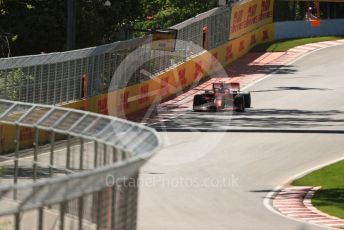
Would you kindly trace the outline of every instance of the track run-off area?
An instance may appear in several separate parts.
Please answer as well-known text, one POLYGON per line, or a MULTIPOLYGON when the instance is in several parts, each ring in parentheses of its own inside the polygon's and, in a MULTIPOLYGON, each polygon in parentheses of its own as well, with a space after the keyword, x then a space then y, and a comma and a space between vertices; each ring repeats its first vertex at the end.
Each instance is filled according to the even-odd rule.
POLYGON ((204 230, 252 229, 277 230, 326 229, 326 228, 301 222, 278 215, 270 210, 268 196, 275 188, 288 182, 295 176, 319 165, 324 165, 344 157, 343 147, 344 129, 344 80, 343 75, 344 45, 317 50, 289 65, 279 68, 275 68, 273 73, 262 73, 270 76, 261 79, 256 83, 245 89, 252 93, 252 107, 244 113, 194 113, 190 104, 185 103, 182 111, 170 116, 165 116, 163 121, 156 120, 149 125, 159 130, 164 143, 164 148, 144 166, 141 173, 138 230, 191 230, 195 229, 204 230))

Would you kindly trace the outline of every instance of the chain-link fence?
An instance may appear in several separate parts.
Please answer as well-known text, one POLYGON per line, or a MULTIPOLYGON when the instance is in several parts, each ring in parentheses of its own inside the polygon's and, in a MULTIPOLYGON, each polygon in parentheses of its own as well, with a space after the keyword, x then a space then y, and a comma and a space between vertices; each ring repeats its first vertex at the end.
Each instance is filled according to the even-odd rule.
POLYGON ((23 103, 0 100, 0 128, 6 130, 6 134, 1 141, 0 172, 0 229, 119 229, 132 230, 136 229, 137 197, 138 188, 137 184, 139 167, 160 147, 160 140, 154 131, 144 126, 115 118, 80 111, 48 106, 23 103), (2 145, 7 142, 12 144, 2 145))
MULTIPOLYGON (((200 48, 210 49, 214 48, 228 41, 229 35, 230 7, 219 7, 211 10, 177 25, 171 28, 178 30, 178 40, 183 42, 177 42, 175 52, 160 51, 151 49, 151 36, 134 39, 91 48, 60 53, 56 53, 0 59, 0 98, 33 103, 48 104, 56 104, 93 96, 106 92, 110 83, 111 78, 115 71, 122 71, 121 76, 126 76, 130 85, 138 83, 148 79, 153 75, 157 74, 182 62, 194 55, 204 50, 202 49, 190 50, 191 43, 197 44, 200 48), (151 61, 142 64, 141 68, 144 72, 137 70, 130 76, 125 75, 129 66, 123 66, 118 70, 118 68, 123 61, 134 49, 143 55, 142 61, 147 60, 151 61), (19 73, 15 74, 18 69, 22 70, 22 74, 19 73)), ((120 89, 128 85, 118 85, 120 89)))

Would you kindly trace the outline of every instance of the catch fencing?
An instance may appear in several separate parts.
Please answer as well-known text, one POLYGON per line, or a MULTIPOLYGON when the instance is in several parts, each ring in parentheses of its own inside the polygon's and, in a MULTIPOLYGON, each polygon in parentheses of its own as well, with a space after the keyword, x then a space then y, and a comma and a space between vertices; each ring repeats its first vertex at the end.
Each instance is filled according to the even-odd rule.
POLYGON ((12 139, 13 147, 13 154, 0 155, 0 229, 61 229, 99 229, 136 230, 138 181, 139 168, 156 152, 160 145, 160 141, 155 131, 140 125, 116 118, 80 111, 50 106, 0 100, 0 126, 6 127, 7 137, 12 139), (34 138, 29 149, 27 139, 21 136, 30 131, 34 133, 34 138))
POLYGON ((211 49, 227 42, 229 38, 230 12, 230 7, 226 6, 213 9, 170 28, 178 30, 178 34, 175 52, 153 50, 151 46, 152 36, 147 36, 86 49, 64 52, 0 59, 0 98, 31 103, 50 104, 58 104, 78 100, 84 97, 91 97, 108 91, 111 79, 116 71, 121 71, 119 75, 127 78, 116 86, 122 88, 145 81, 153 76, 177 65, 191 57, 202 52, 206 49, 211 49), (131 75, 126 75, 128 70, 132 66, 121 65, 127 56, 135 50, 142 57, 139 64, 139 68, 131 75))

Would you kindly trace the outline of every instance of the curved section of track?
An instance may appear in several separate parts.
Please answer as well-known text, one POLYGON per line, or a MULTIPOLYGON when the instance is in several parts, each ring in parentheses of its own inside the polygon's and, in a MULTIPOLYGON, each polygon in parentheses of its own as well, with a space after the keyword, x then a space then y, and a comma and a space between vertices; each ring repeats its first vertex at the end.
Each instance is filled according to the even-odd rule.
POLYGON ((292 176, 321 164, 325 164, 344 157, 343 149, 344 113, 344 81, 342 68, 344 61, 344 46, 338 46, 317 51, 274 74, 250 88, 253 96, 253 107, 246 114, 237 114, 232 117, 215 114, 202 114, 211 119, 206 119, 190 111, 188 119, 179 119, 186 125, 197 123, 210 128, 217 124, 226 125, 228 129, 236 128, 245 132, 230 133, 210 132, 202 133, 206 138, 190 137, 193 131, 173 132, 162 133, 167 141, 164 149, 146 165, 141 179, 154 182, 142 188, 139 216, 139 230, 182 229, 209 229, 218 230, 237 229, 278 230, 323 229, 323 227, 304 224, 276 215, 265 208, 263 201, 269 192, 292 176), (181 163, 180 159, 187 158, 205 148, 215 140, 220 142, 201 158, 181 163), (215 183, 210 184, 204 183, 210 180, 215 183), (255 133, 249 130, 255 128, 255 133))
MULTIPOLYGON (((282 91, 286 94, 299 96, 304 100, 304 95, 309 95, 313 91, 319 91, 319 95, 326 94, 329 89, 322 87, 302 87, 313 80, 309 77, 296 78, 301 72, 294 64, 296 60, 303 58, 307 61, 309 55, 322 49, 330 47, 339 47, 344 44, 344 40, 335 41, 323 42, 305 45, 293 48, 287 52, 261 54, 263 53, 250 53, 232 65, 227 70, 228 76, 217 76, 216 74, 202 84, 175 98, 158 106, 158 112, 156 117, 147 123, 158 130, 163 131, 186 131, 190 130, 211 131, 251 131, 263 129, 269 131, 273 130, 284 132, 296 129, 300 131, 309 132, 326 131, 333 132, 332 127, 337 127, 337 130, 342 128, 340 119, 336 119, 336 114, 325 110, 316 112, 299 109, 291 104, 291 109, 278 109, 282 106, 260 107, 261 101, 268 102, 275 99, 275 95, 282 91), (228 116, 228 113, 196 113, 192 111, 192 103, 194 95, 206 89, 211 89, 212 83, 217 81, 240 82, 244 89, 252 91, 253 108, 243 115, 241 114, 234 114, 234 116, 228 116), (251 86, 271 75, 276 76, 284 76, 289 75, 294 77, 289 79, 285 79, 289 85, 277 86, 271 90, 259 89, 251 86), (331 117, 334 119, 316 119, 320 117, 331 117), (312 121, 318 122, 316 126, 311 122, 306 121, 312 121), (266 119, 271 117, 272 115, 274 119, 266 119), (301 119, 307 117, 305 121, 301 119), (265 97, 260 99, 261 95, 265 97), (300 119, 294 119, 299 116, 300 119)), ((322 63, 314 63, 314 68, 324 68, 322 63)), ((316 75, 326 74, 317 71, 316 75)))

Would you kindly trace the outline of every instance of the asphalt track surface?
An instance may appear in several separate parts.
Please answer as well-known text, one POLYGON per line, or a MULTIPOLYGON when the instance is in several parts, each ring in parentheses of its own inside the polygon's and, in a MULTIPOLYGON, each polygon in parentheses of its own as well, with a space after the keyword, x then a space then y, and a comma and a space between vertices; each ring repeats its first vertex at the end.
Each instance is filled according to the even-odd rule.
POLYGON ((164 122, 153 124, 155 128, 168 131, 160 133, 165 144, 164 149, 145 165, 142 171, 138 226, 138 230, 216 230, 243 229, 276 230, 327 229, 325 228, 301 223, 273 213, 264 206, 264 199, 268 193, 294 176, 306 170, 344 157, 344 98, 344 77, 343 72, 344 54, 344 46, 338 46, 317 51, 261 81, 249 89, 252 93, 252 108, 243 114, 234 113, 230 114, 193 113, 190 109, 164 122))

